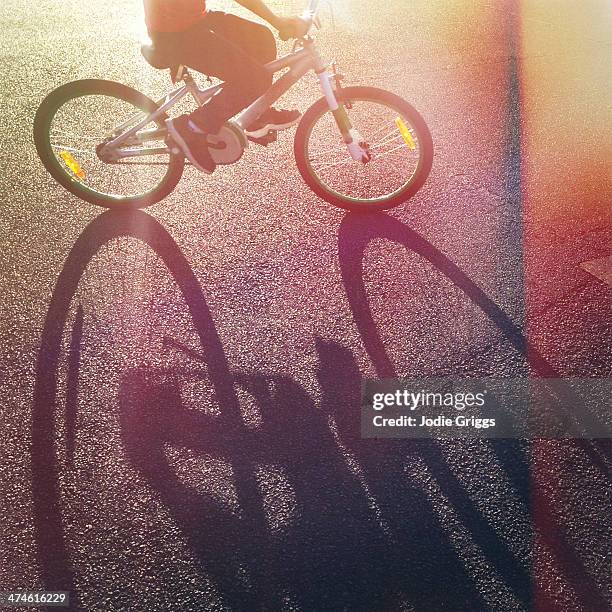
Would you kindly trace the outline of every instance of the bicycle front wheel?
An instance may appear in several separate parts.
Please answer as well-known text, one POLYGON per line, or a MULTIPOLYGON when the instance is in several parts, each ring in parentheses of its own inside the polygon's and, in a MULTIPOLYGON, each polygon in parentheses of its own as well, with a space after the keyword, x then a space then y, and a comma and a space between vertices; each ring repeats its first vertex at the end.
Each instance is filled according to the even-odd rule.
POLYGON ((295 142, 295 155, 299 171, 307 184, 320 197, 336 206, 353 211, 377 211, 392 208, 406 201, 420 189, 429 174, 433 158, 433 145, 430 133, 425 122, 415 109, 403 99, 387 91, 368 87, 349 87, 341 90, 337 97, 345 106, 353 128, 359 133, 362 142, 369 152, 369 161, 355 161, 349 153, 325 98, 318 101, 306 112, 297 130, 295 142))
POLYGON ((102 80, 81 80, 64 85, 49 94, 39 107, 34 120, 34 140, 40 158, 50 175, 69 191, 85 201, 108 208, 143 208, 161 200, 172 191, 181 177, 185 158, 168 150, 164 143, 165 129, 163 115, 143 126, 138 133, 146 132, 150 135, 143 143, 135 136, 120 149, 121 157, 109 159, 100 153, 102 144, 137 125, 158 108, 154 101, 132 88, 115 82, 102 80))

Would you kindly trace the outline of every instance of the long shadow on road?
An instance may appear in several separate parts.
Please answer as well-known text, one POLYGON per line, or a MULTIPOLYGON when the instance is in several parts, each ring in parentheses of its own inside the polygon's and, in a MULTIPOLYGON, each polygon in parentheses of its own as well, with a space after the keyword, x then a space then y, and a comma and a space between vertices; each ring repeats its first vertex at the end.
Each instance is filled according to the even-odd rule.
MULTIPOLYGON (((374 239, 383 239, 402 245, 427 261, 464 293, 495 325, 525 360, 535 376, 546 378, 561 378, 561 374, 552 367, 534 346, 530 344, 517 324, 448 257, 415 231, 389 216, 379 216, 374 223, 370 217, 346 215, 339 233, 339 253, 342 276, 353 315, 366 349, 379 377, 395 378, 399 375, 386 350, 376 324, 368 301, 363 274, 363 261, 368 244, 374 239)), ((535 500, 539 523, 537 536, 563 570, 565 580, 586 610, 607 608, 607 603, 591 572, 571 545, 567 527, 558 523, 553 517, 561 510, 550 507, 550 501, 536 490, 537 498, 532 499, 529 450, 522 442, 511 440, 487 440, 504 470, 504 475, 530 510, 535 500)), ((442 490, 462 517, 462 521, 496 570, 513 589, 523 605, 532 602, 531 584, 539 579, 535 574, 529 579, 492 526, 474 509, 464 490, 453 477, 436 443, 426 444, 423 453, 442 490)), ((575 439, 564 443, 577 447, 588 459, 607 479, 609 472, 610 447, 605 440, 600 442, 575 439)), ((558 386, 566 410, 579 404, 580 400, 569 386, 558 386)), ((558 608, 558 604, 547 598, 546 588, 539 588, 537 604, 552 610, 558 608)), ((537 534, 533 533, 524 535, 530 539, 537 534)), ((387 448, 380 454, 387 455, 387 448)))
MULTIPOLYGON (((358 419, 361 375, 353 353, 338 343, 316 339, 321 402, 316 402, 291 377, 232 372, 203 292, 187 260, 166 229, 143 212, 101 215, 86 228, 75 244, 58 279, 46 319, 38 359, 32 425, 32 469, 35 530, 43 582, 48 590, 72 590, 78 608, 80 595, 75 592, 75 573, 63 528, 59 476, 62 469, 54 448, 58 377, 62 338, 73 296, 90 260, 104 244, 120 236, 131 236, 146 242, 165 264, 184 297, 200 342, 201 375, 212 386, 220 412, 214 415, 191 410, 183 403, 179 386, 195 373, 177 368, 136 368, 124 372, 119 391, 121 433, 125 455, 170 513, 188 541, 203 574, 212 579, 228 608, 235 610, 282 610, 288 601, 298 610, 342 610, 389 611, 410 608, 420 611, 490 609, 489 601, 432 503, 431 495, 412 482, 405 466, 424 465, 499 582, 504 584, 520 609, 531 608, 531 570, 525 560, 517 558, 451 470, 441 447, 436 442, 361 440, 358 419), (231 467, 240 513, 232 513, 205 494, 181 483, 164 452, 168 445, 222 460, 231 467), (281 535, 271 533, 269 509, 256 474, 261 465, 278 466, 290 487, 295 511, 281 535), (252 396, 262 417, 258 428, 245 426, 238 392, 252 396)), ((368 352, 380 377, 396 374, 375 327, 365 294, 362 265, 366 245, 374 237, 386 237, 418 252, 459 287, 489 316, 522 354, 530 354, 519 328, 455 265, 420 236, 387 216, 357 217, 347 215, 340 230, 339 251, 342 274, 353 313, 368 352)), ((529 509, 529 465, 521 443, 509 441, 490 442, 514 491, 529 509)), ((593 580, 567 549, 577 573, 576 584, 585 601, 602 601, 586 590, 593 580)), ((67 414, 73 430, 78 399, 72 391, 67 414)), ((536 367, 552 372, 543 359, 535 357, 536 367)), ((76 359, 80 348, 71 342, 70 354, 76 359)), ((78 312, 75 328, 82 331, 83 317, 78 312)), ((530 540, 531 532, 516 536, 530 540)))

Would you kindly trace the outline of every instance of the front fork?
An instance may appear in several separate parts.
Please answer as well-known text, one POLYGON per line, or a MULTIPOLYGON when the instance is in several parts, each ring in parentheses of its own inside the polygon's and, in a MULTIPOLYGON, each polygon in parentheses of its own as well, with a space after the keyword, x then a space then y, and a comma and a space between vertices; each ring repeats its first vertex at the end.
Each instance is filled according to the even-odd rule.
POLYGON ((339 97, 341 76, 336 73, 334 65, 334 72, 333 74, 325 70, 318 73, 318 77, 322 91, 327 101, 330 110, 341 133, 350 155, 356 161, 366 163, 371 160, 371 156, 368 145, 364 140, 357 129, 353 126, 347 112, 347 105, 339 97))

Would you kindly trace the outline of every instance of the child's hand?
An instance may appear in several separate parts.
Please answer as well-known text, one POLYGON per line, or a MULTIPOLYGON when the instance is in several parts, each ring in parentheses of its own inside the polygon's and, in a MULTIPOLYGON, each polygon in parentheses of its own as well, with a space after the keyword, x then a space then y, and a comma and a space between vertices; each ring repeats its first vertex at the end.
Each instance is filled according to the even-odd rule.
POLYGON ((306 35, 308 32, 309 27, 307 22, 298 17, 282 17, 278 19, 276 26, 279 32, 279 37, 283 40, 288 40, 292 38, 300 38, 306 35))

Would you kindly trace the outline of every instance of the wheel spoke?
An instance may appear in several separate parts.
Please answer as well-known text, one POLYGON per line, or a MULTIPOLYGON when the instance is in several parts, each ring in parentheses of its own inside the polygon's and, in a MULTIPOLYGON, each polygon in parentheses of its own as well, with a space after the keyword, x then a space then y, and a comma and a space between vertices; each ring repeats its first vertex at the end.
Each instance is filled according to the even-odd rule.
MULTIPOLYGON (((344 152, 346 151, 346 144, 342 143, 335 147, 315 154, 310 156, 310 161, 314 161, 326 155, 344 152)), ((397 134, 397 130, 395 129, 382 137, 383 141, 369 147, 371 149, 378 148, 402 138, 401 134, 397 134)), ((370 136, 364 139, 370 142, 374 142, 373 137, 378 134, 383 130, 388 129, 387 125, 377 130, 370 136)))
POLYGON ((60 131, 54 131, 49 133, 51 138, 56 136, 60 136, 65 137, 78 139, 80 140, 97 141, 101 142, 106 136, 86 136, 60 131))
POLYGON ((51 144, 51 147, 61 149, 66 151, 80 153, 92 156, 95 156, 95 152, 71 147, 63 145, 51 144))
POLYGON ((371 150, 381 148, 390 144, 392 144, 403 138, 402 136, 398 134, 398 135, 388 139, 388 140, 372 145, 369 147, 371 150))
POLYGON ((342 142, 341 146, 340 144, 336 147, 332 149, 328 149, 322 152, 318 152, 314 155, 310 156, 310 161, 313 161, 319 158, 329 154, 338 153, 346 151, 346 144, 342 142))
POLYGON ((316 171, 321 172, 327 170, 331 168, 349 164, 352 162, 357 163, 353 158, 349 156, 347 159, 341 160, 337 162, 331 163, 318 168, 315 168, 316 171))
POLYGON ((387 151, 383 152, 375 157, 375 159, 380 159, 396 151, 407 148, 407 145, 404 143, 387 151))
POLYGON ((156 161, 140 161, 135 159, 133 160, 122 160, 112 165, 116 166, 168 166, 170 162, 156 161))
POLYGON ((386 124, 382 126, 381 127, 371 134, 370 135, 371 140, 381 132, 386 129, 388 129, 388 127, 386 124))

